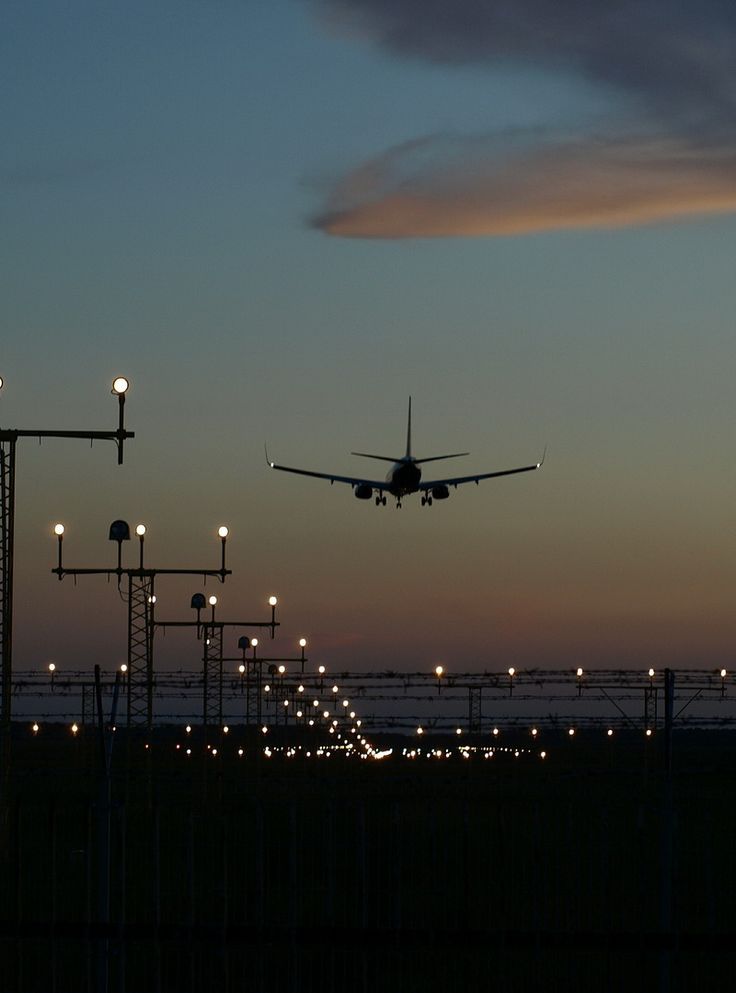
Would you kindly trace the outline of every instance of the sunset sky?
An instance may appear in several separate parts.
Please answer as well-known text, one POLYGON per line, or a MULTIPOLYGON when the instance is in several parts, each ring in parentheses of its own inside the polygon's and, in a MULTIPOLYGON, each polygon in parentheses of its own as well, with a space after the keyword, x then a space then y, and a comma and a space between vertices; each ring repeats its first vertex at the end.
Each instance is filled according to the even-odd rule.
MULTIPOLYGON (((128 427, 137 432, 119 469, 112 445, 24 440, 18 458, 15 668, 114 666, 125 658, 125 607, 104 579, 56 581, 53 523, 64 521, 67 565, 115 564, 106 528, 116 517, 147 524, 149 566, 218 566, 217 525, 229 524, 231 579, 220 589, 222 617, 268 618, 267 595, 281 597, 279 652, 307 635, 312 659, 336 669, 457 669, 731 665, 736 556, 733 409, 736 208, 735 7, 718 2, 493 0, 125 0, 7 0, 0 37, 2 252, 1 426, 23 428, 114 429, 113 375, 129 376, 128 427), (403 453, 408 395, 413 397, 415 455, 469 450, 447 472, 488 471, 534 462, 550 447, 543 471, 462 488, 431 509, 409 497, 400 511, 354 500, 349 488, 268 471, 262 445, 277 461, 352 475, 376 470, 350 450, 403 453)), ((198 582, 160 579, 158 616, 185 619, 198 582)), ((191 636, 169 635, 156 646, 161 667, 198 666, 200 649, 191 636)))

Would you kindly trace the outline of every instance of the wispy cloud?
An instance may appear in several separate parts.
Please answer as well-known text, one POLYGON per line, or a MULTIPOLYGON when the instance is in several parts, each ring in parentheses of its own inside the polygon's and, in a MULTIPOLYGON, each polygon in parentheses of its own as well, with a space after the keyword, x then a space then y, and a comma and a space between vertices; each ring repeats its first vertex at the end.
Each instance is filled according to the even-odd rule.
POLYGON ((382 0, 321 0, 320 6, 337 28, 373 42, 404 58, 417 58, 447 65, 478 63, 490 66, 508 60, 568 71, 628 96, 628 120, 601 134, 427 136, 393 147, 352 171, 334 186, 313 225, 333 235, 384 238, 507 234, 562 228, 636 224, 694 214, 736 211, 736 58, 736 5, 720 0, 637 0, 613 4, 604 0, 382 0))

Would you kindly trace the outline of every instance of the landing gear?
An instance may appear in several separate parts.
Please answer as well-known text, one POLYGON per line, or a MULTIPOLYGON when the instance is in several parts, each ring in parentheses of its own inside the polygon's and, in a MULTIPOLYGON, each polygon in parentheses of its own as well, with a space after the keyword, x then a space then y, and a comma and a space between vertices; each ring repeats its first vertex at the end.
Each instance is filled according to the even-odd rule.
POLYGON ((385 506, 387 502, 386 497, 381 495, 377 495, 375 499, 376 506, 385 506))
POLYGON ((421 505, 424 506, 426 505, 431 506, 433 501, 431 496, 425 496, 423 495, 421 499, 421 505))

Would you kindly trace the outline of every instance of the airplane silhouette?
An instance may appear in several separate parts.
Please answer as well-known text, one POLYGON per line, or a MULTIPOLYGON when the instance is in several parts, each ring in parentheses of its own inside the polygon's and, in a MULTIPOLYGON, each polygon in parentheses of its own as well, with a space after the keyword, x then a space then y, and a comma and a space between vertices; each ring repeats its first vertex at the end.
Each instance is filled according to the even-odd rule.
POLYGON ((401 507, 403 497, 416 492, 421 492, 421 506, 431 506, 434 500, 445 500, 450 496, 449 488, 472 482, 478 484, 480 480, 537 470, 544 463, 544 454, 541 461, 530 465, 504 470, 438 479, 422 482, 420 464, 468 455, 468 452, 435 456, 417 459, 411 453, 411 396, 409 399, 406 451, 404 457, 398 457, 351 452, 355 456, 375 459, 393 463, 384 481, 319 472, 278 464, 270 460, 266 451, 267 462, 271 469, 330 480, 331 484, 335 482, 345 483, 353 487, 355 498, 362 500, 370 500, 375 495, 376 506, 386 506, 388 494, 395 497, 397 509, 401 507))

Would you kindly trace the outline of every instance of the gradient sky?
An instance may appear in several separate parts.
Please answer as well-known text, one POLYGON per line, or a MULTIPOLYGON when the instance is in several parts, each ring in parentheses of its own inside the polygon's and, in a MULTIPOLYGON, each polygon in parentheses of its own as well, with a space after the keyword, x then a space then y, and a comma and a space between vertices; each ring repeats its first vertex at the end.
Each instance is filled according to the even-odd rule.
MULTIPOLYGON (((121 371, 131 379, 127 421, 137 434, 118 469, 112 446, 24 441, 19 451, 15 667, 116 665, 125 656, 125 609, 104 579, 56 582, 53 521, 65 521, 67 565, 113 563, 106 527, 117 516, 149 525, 149 565, 218 565, 217 525, 229 524, 232 577, 219 593, 224 617, 266 617, 265 598, 274 591, 282 600, 279 652, 308 635, 313 659, 334 668, 483 668, 731 665, 734 568, 732 409, 736 159, 730 125, 736 86, 731 65, 736 18, 722 3, 623 4, 613 23, 602 17, 607 5, 568 0, 558 29, 547 23, 553 4, 352 0, 162 0, 155 2, 7 1, 0 40, 2 312, 0 423, 7 428, 114 428, 117 414, 108 383, 121 371), (408 394, 413 394, 416 455, 469 449, 448 471, 487 471, 535 461, 550 444, 543 471, 459 489, 446 504, 423 510, 413 497, 398 511, 356 501, 347 488, 268 471, 262 443, 278 461, 349 474, 373 469, 349 451, 402 452, 408 394)), ((160 580, 159 616, 187 618, 192 582, 160 580)), ((188 634, 158 643, 161 666, 197 666, 200 648, 188 634)))

